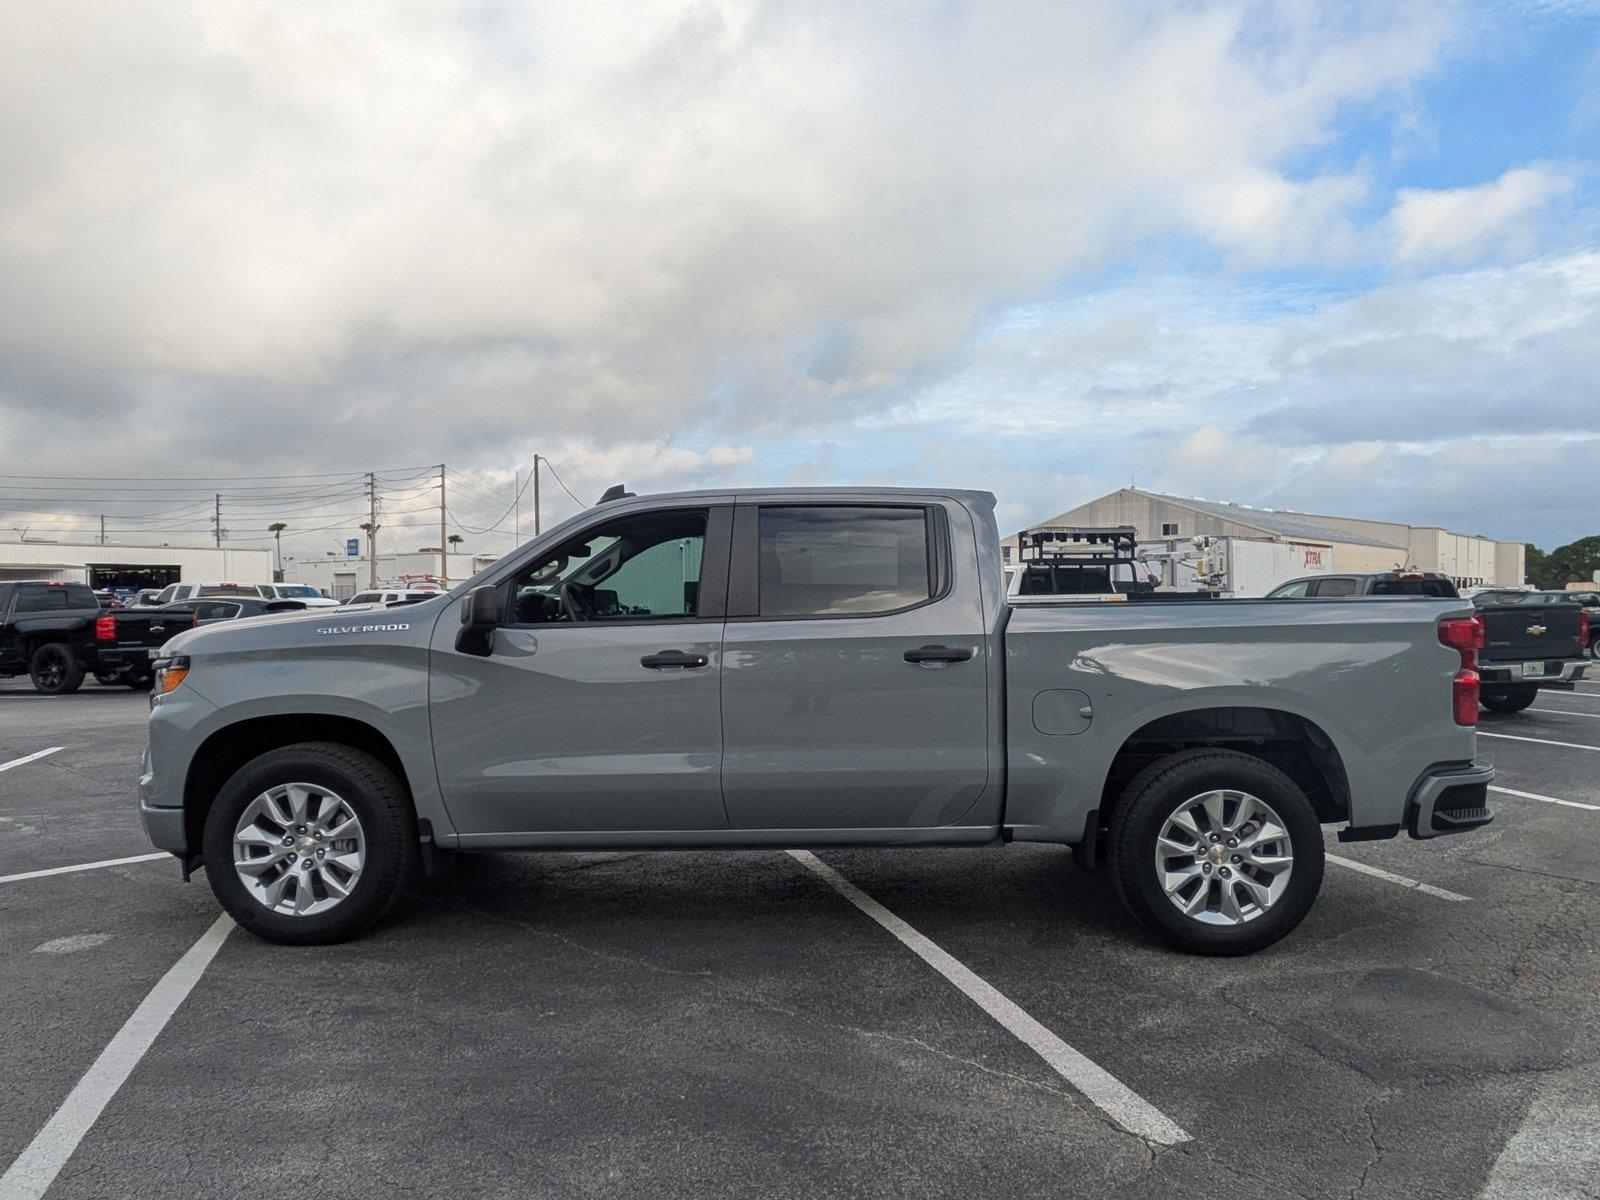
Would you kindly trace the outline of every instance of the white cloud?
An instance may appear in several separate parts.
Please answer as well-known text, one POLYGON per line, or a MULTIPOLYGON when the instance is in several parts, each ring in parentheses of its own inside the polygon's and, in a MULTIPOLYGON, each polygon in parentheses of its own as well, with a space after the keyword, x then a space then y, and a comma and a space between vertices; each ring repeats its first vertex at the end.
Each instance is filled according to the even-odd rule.
POLYGON ((1407 264, 1459 263, 1494 252, 1523 257, 1537 249, 1540 224, 1551 206, 1573 192, 1573 180, 1555 167, 1537 165, 1511 169, 1493 181, 1475 186, 1450 189, 1401 189, 1397 195, 1389 220, 1396 259, 1407 264))
MULTIPOLYGON (((1426 7, 1291 6, 1273 14, 1239 2, 1148 10, 1120 3, 908 9, 662 0, 618 15, 600 6, 270 6, 204 3, 34 5, 13 18, 0 58, 0 308, 0 354, 42 376, 201 394, 236 385, 254 403, 345 419, 380 412, 398 428, 435 427, 469 447, 479 428, 526 422, 533 395, 538 425, 569 436, 611 437, 617 411, 655 426, 809 424, 947 365, 991 306, 1035 294, 1154 233, 1203 238, 1248 261, 1315 256, 1323 230, 1341 224, 1360 187, 1342 175, 1289 177, 1280 160, 1327 139, 1339 108, 1404 86, 1429 68, 1443 32, 1426 7)), ((60 404, 85 403, 77 386, 57 389, 60 404)))

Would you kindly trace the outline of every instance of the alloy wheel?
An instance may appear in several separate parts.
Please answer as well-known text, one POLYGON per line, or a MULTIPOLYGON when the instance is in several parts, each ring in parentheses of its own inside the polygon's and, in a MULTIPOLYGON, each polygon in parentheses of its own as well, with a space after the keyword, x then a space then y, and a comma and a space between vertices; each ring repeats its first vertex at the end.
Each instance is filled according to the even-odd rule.
POLYGON ((1156 875, 1169 901, 1185 915, 1208 925, 1235 926, 1257 919, 1272 909, 1286 890, 1293 866, 1293 850, 1288 830, 1276 810, 1255 795, 1232 789, 1215 789, 1182 801, 1164 822, 1155 849, 1156 875))
POLYGON ((367 856, 360 818, 343 798, 323 786, 307 783, 285 783, 261 793, 246 806, 239 819, 232 840, 235 871, 251 897, 271 911, 288 916, 312 916, 328 911, 348 897, 357 885, 367 856))

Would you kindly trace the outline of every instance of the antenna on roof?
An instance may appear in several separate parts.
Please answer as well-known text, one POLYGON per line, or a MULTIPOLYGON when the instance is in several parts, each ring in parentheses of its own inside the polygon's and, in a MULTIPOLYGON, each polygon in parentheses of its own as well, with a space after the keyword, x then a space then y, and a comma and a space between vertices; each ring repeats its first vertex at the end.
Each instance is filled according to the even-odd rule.
POLYGON ((618 483, 607 489, 597 503, 603 504, 620 499, 634 497, 635 493, 627 491, 622 483, 618 483))

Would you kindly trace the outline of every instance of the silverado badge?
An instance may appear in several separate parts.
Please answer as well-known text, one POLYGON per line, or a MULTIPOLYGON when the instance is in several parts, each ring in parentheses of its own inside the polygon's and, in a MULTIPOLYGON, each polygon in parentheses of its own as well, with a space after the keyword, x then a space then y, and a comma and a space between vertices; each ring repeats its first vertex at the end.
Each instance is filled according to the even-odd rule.
POLYGON ((1541 624, 1536 623, 1527 627, 1526 632, 1529 636, 1543 636, 1547 631, 1547 627, 1541 624))

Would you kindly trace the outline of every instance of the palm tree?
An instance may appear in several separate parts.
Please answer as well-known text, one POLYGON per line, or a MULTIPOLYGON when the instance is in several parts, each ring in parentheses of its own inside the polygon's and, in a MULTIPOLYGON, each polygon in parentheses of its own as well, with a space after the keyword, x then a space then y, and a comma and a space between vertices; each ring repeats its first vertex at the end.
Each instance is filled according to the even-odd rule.
POLYGON ((465 539, 459 534, 450 534, 447 540, 450 546, 454 548, 460 545, 465 539))
POLYGON ((281 534, 289 527, 283 522, 274 522, 268 526, 268 531, 274 535, 276 546, 276 572, 280 582, 283 572, 283 562, 281 548, 281 534))

